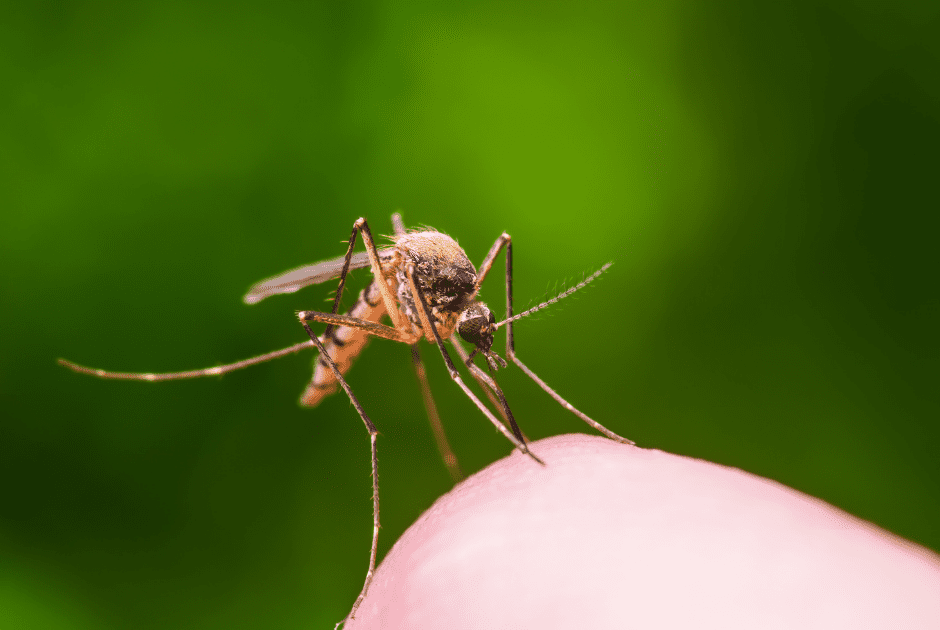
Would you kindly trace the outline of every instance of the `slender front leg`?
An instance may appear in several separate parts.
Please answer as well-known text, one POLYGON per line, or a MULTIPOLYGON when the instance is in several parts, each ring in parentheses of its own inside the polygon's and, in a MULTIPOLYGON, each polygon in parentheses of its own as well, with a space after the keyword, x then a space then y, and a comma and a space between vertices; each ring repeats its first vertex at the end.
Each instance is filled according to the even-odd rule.
MULTIPOLYGON (((506 263, 506 306, 507 310, 506 333, 507 346, 506 351, 507 358, 512 361, 528 376, 534 381, 547 393, 565 408, 573 413, 596 430, 611 439, 621 443, 635 445, 633 441, 616 434, 577 409, 557 393, 524 364, 519 359, 515 354, 512 316, 513 318, 512 284, 512 242, 505 233, 497 242, 497 246, 505 237, 506 263)), ((495 244, 491 252, 495 250, 498 254, 498 249, 495 244)))
MULTIPOLYGON (((451 377, 465 393, 500 432, 522 452, 537 462, 544 465, 544 463, 529 450, 524 441, 508 430, 477 397, 462 380, 453 363, 434 324, 432 315, 420 287, 414 278, 415 270, 413 263, 408 262, 405 271, 424 331, 430 331, 443 357, 451 377)), ((508 415, 512 417, 505 399, 492 380, 476 368, 480 375, 490 382, 495 389, 508 415)))
POLYGON ((503 412, 504 416, 509 423, 513 433, 524 445, 526 441, 519 427, 515 421, 506 399, 501 389, 492 377, 489 376, 473 363, 469 362, 467 365, 472 374, 481 385, 490 390, 495 395, 499 402, 499 406, 503 412))
MULTIPOLYGON (((500 405, 493 392, 489 389, 484 381, 477 379, 475 373, 471 372, 474 377, 489 400, 500 413, 503 417, 503 419, 508 425, 508 418, 500 405)), ((454 335, 450 340, 452 345, 463 363, 469 366, 473 358, 460 343, 454 335)))
MULTIPOLYGON (((488 383, 477 375, 477 371, 474 371, 470 366, 472 362, 472 355, 468 354, 457 339, 452 336, 451 341, 461 359, 471 370, 471 374, 477 381, 481 388, 487 396, 489 400, 500 413, 503 419, 507 424, 511 422, 495 394, 495 390, 491 390, 488 383)), ((529 442, 528 436, 516 425, 514 430, 518 430, 518 435, 523 442, 529 442)), ((481 374, 483 370, 478 370, 481 374)))
POLYGON ((337 379, 364 423, 370 437, 371 460, 373 487, 373 531, 368 570, 366 576, 363 587, 347 616, 336 625, 336 629, 347 620, 354 618, 355 613, 366 596, 374 576, 377 554, 378 537, 380 526, 380 513, 378 475, 378 467, 376 441, 378 431, 364 410, 340 371, 327 352, 319 338, 311 329, 307 321, 301 319, 302 325, 319 351, 321 359, 326 361, 334 372, 337 379))

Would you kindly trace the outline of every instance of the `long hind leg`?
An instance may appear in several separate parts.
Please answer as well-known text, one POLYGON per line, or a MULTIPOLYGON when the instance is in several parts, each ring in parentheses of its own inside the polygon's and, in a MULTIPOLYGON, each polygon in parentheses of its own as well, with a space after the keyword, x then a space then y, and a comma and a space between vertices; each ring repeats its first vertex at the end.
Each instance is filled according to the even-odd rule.
POLYGON ((59 364, 76 372, 90 375, 105 379, 126 380, 137 380, 151 382, 197 378, 220 375, 301 351, 315 346, 311 342, 305 341, 286 348, 228 364, 201 369, 177 372, 157 373, 135 373, 111 371, 87 367, 61 358, 57 360, 59 364))
POLYGON ((378 466, 376 440, 378 433, 377 429, 364 410, 340 371, 327 352, 319 338, 311 329, 306 320, 301 319, 302 324, 313 342, 318 348, 321 360, 325 360, 329 364, 354 407, 364 423, 369 436, 370 443, 373 493, 373 530, 368 569, 362 589, 347 616, 336 625, 336 629, 347 620, 354 618, 356 612, 367 594, 375 573, 379 530, 380 526, 380 512, 378 474, 378 466))

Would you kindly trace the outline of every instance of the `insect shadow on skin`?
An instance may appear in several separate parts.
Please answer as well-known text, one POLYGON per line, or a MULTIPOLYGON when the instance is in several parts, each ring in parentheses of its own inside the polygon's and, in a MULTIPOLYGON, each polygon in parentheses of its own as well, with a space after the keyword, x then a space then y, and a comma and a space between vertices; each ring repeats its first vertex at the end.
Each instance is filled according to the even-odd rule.
POLYGON ((313 407, 341 386, 365 424, 370 442, 373 489, 373 531, 368 570, 363 587, 347 616, 337 626, 352 618, 366 596, 375 571, 380 517, 378 478, 377 429, 343 377, 372 335, 408 344, 422 396, 442 459, 455 482, 464 477, 448 441, 433 399, 417 343, 423 338, 438 347, 451 377, 491 423, 520 451, 538 465, 545 465, 529 448, 503 393, 491 374, 508 363, 493 350, 494 334, 500 328, 506 327, 506 357, 559 403, 608 438, 626 444, 634 443, 612 432, 571 405, 519 360, 515 352, 512 323, 561 300, 587 285, 612 265, 608 263, 578 284, 521 313, 513 315, 512 292, 512 238, 505 232, 498 238, 477 270, 454 239, 431 228, 407 231, 399 214, 393 214, 393 246, 377 249, 367 222, 361 217, 354 224, 344 256, 293 269, 253 285, 243 299, 249 305, 273 295, 295 292, 304 287, 339 278, 331 312, 301 311, 296 314, 311 340, 241 361, 205 369, 168 373, 127 373, 88 368, 63 359, 58 362, 74 371, 108 379, 163 381, 218 375, 314 347, 320 351, 312 379, 300 398, 300 405, 313 407), (501 251, 506 253, 506 318, 498 322, 487 305, 475 297, 501 251), (337 313, 349 270, 370 267, 373 277, 346 314, 337 313), (443 342, 447 339, 502 418, 498 418, 463 381, 443 342), (477 354, 483 357, 489 373, 480 369, 473 361, 477 354), (319 337, 309 325, 314 322, 327 324, 319 337), (360 234, 366 251, 352 252, 360 234), (457 338, 474 346, 469 354, 457 338), (386 317, 392 326, 380 323, 386 317))

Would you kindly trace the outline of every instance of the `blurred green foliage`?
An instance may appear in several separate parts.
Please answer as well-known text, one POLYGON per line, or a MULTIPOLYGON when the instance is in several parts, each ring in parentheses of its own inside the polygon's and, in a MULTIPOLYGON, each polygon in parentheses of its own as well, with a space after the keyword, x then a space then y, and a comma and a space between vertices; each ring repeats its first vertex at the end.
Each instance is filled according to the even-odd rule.
MULTIPOLYGON (((937 149, 940 144, 940 6, 935 3, 736 3, 358 3, 60 2, 7 3, 0 10, 0 404, 0 628, 326 628, 346 613, 362 582, 371 527, 367 436, 348 401, 338 394, 313 411, 296 406, 313 358, 302 354, 218 379, 160 384, 106 382, 70 373, 54 364, 58 356, 106 369, 153 371, 205 368, 302 341, 293 310, 324 308, 332 287, 316 287, 247 307, 239 299, 251 282, 297 265, 339 255, 355 218, 367 215, 377 233, 390 233, 389 214, 400 208, 408 225, 431 225, 456 237, 476 262, 504 229, 514 236, 517 306, 533 304, 560 282, 617 262, 594 286, 517 328, 519 355, 584 411, 643 445, 740 467, 808 492, 920 543, 940 550, 940 471, 938 418, 937 149)), ((382 553, 450 485, 425 419, 406 347, 373 341, 348 377, 378 426, 383 499, 382 553)), ((509 452, 508 446, 449 381, 439 357, 423 346, 440 411, 465 470, 477 470, 509 452)), ((531 438, 588 429, 513 369, 498 374, 521 425, 531 438)), ((498 273, 483 297, 501 305, 498 273)), ((358 271, 347 305, 369 275, 358 271)))

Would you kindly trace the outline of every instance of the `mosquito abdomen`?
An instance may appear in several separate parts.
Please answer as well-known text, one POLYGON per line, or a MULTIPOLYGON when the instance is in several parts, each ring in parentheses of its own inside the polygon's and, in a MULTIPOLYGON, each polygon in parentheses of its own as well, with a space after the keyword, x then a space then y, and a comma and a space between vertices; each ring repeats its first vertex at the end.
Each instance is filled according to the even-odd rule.
MULTIPOLYGON (((370 336, 361 330, 348 327, 338 326, 333 328, 328 336, 321 337, 322 344, 343 375, 347 372, 356 358, 368 342, 370 336)), ((337 378, 324 359, 319 357, 316 364, 313 378, 300 399, 301 406, 315 407, 326 397, 338 390, 337 378)), ((386 314, 386 308, 377 284, 374 279, 366 288, 361 291, 357 301, 348 312, 350 316, 370 321, 377 322, 386 314)))

